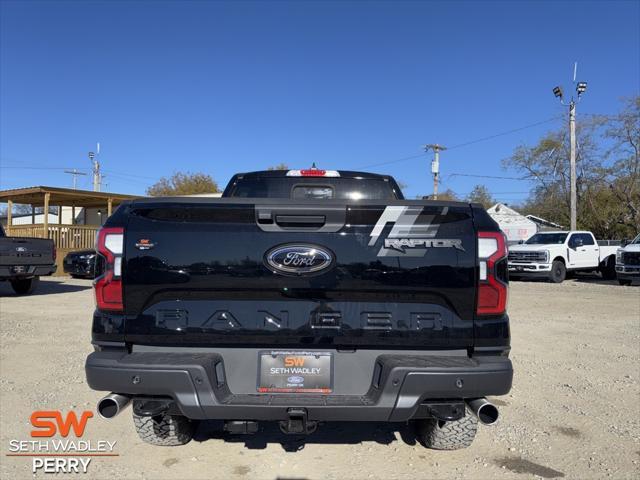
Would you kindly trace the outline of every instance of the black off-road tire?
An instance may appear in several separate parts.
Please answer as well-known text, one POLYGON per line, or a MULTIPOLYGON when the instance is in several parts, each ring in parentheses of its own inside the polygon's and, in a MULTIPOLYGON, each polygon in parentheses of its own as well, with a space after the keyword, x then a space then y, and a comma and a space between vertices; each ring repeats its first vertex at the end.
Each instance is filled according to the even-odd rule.
POLYGON ((416 434, 417 438, 425 447, 438 450, 456 450, 469 447, 475 438, 478 427, 478 418, 467 408, 464 417, 459 420, 447 422, 431 419, 420 420, 416 422, 416 434))
POLYGON ((186 444, 192 440, 195 429, 195 423, 184 416, 163 414, 155 416, 139 416, 134 413, 133 416, 134 425, 139 436, 144 442, 154 445, 161 446, 177 446, 186 444))
POLYGON ((26 295, 30 294, 35 290, 39 283, 39 277, 37 276, 27 279, 18 279, 10 281, 12 287, 14 291, 17 295, 26 295))
POLYGON ((561 283, 565 280, 567 272, 566 271, 566 267, 564 263, 558 260, 553 261, 551 270, 549 274, 549 280, 553 283, 561 283))
POLYGON ((632 284, 632 280, 630 279, 618 279, 619 284, 623 286, 629 286, 632 284))

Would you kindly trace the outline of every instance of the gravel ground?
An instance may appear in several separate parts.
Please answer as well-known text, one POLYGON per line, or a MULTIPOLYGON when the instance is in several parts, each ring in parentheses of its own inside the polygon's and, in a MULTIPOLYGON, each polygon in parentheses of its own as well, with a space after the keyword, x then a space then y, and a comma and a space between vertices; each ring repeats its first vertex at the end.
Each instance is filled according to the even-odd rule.
MULTIPOLYGON (((512 358, 515 370, 514 388, 509 395, 494 399, 501 410, 501 421, 494 427, 480 427, 475 443, 467 450, 452 452, 430 451, 417 444, 410 429, 405 424, 327 424, 306 439, 284 436, 272 425, 265 425, 257 436, 226 437, 207 423, 199 429, 196 440, 183 447, 166 448, 147 445, 138 440, 128 411, 110 421, 93 417, 88 423, 84 440, 115 440, 118 457, 92 458, 87 478, 224 478, 228 479, 283 478, 371 478, 400 479, 431 478, 640 478, 640 289, 584 277, 558 285, 536 282, 513 282, 510 294, 510 313, 512 320, 512 358)), ((89 280, 45 279, 34 296, 16 298, 6 283, 0 283, 0 415, 0 478, 32 478, 30 458, 7 457, 10 439, 30 440, 30 417, 32 410, 91 410, 99 396, 85 385, 83 365, 90 348, 90 322, 93 300, 89 280)))

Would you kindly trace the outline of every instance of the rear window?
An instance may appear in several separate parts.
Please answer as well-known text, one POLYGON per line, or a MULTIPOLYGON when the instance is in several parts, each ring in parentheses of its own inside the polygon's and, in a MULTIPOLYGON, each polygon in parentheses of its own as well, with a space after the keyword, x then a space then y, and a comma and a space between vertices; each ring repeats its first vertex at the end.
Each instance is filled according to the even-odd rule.
POLYGON ((304 199, 380 200, 390 200, 402 197, 395 183, 383 178, 347 178, 325 177, 320 178, 314 177, 248 177, 246 178, 238 178, 225 196, 247 198, 281 198, 304 199))

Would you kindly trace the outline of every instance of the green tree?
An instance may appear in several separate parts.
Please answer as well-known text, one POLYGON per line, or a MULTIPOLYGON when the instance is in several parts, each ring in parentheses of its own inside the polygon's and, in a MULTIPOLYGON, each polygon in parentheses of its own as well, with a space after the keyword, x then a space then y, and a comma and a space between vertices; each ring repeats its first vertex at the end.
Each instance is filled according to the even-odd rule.
MULTIPOLYGON (((578 122, 576 167, 577 171, 578 227, 590 230, 599 238, 621 238, 634 236, 640 228, 640 159, 639 155, 640 135, 640 96, 625 101, 619 114, 612 116, 586 116, 578 122)), ((505 167, 514 168, 522 173, 524 177, 536 182, 523 208, 523 213, 533 214, 563 225, 569 225, 570 188, 569 159, 569 147, 566 131, 558 131, 545 134, 535 146, 519 146, 511 157, 504 162, 505 167)))
POLYGON ((268 167, 267 170, 271 171, 278 170, 289 170, 289 166, 286 164, 281 162, 281 163, 278 164, 273 166, 268 167))
POLYGON ((163 177, 153 185, 147 189, 146 193, 150 196, 174 196, 209 193, 215 193, 220 191, 218 185, 210 175, 202 173, 176 172, 170 177, 163 177))
POLYGON ((487 209, 494 205, 496 202, 485 185, 475 185, 475 186, 466 198, 465 200, 470 203, 480 203, 486 209, 487 209))

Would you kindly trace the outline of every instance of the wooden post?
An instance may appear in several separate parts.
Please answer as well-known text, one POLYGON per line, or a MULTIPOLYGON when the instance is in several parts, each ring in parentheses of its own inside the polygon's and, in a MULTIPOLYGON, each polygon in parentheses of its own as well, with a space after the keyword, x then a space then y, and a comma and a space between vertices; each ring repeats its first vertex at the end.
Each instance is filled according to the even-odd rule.
POLYGON ((43 224, 43 228, 44 238, 49 238, 48 223, 48 214, 49 208, 50 192, 49 194, 48 192, 44 194, 44 207, 43 224))
POLYGON ((110 217, 112 213, 112 198, 108 198, 107 213, 107 217, 110 217))
MULTIPOLYGON (((71 248, 74 249, 76 248, 76 238, 77 232, 74 228, 70 229, 71 233, 71 248)), ((71 221, 70 223, 72 227, 75 225, 75 205, 71 205, 71 221)))
POLYGON ((9 230, 12 226, 12 212, 13 202, 10 198, 8 201, 7 218, 7 226, 9 230))

